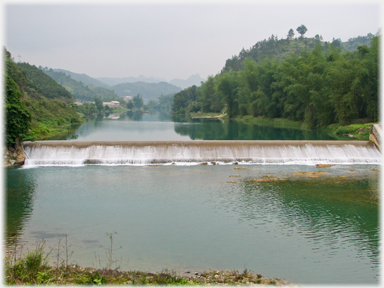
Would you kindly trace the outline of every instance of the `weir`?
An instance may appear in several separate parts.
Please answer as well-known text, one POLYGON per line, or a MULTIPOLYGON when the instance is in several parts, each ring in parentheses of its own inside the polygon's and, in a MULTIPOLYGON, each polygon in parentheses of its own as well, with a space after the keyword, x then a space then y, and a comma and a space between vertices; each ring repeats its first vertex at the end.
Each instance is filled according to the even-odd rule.
POLYGON ((23 142, 26 159, 23 167, 46 166, 118 165, 174 164, 179 165, 212 164, 301 164, 311 165, 320 164, 381 164, 381 153, 371 141, 264 141, 254 140, 240 141, 235 140, 201 141, 90 141, 70 141, 47 141, 23 142))

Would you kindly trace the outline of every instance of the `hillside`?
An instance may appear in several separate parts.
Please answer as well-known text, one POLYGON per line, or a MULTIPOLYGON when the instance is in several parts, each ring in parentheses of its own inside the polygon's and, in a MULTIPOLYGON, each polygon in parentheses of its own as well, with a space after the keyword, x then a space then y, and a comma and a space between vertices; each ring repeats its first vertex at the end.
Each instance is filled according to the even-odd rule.
POLYGON ((25 63, 14 63, 11 57, 11 53, 4 49, 6 68, 5 66, 6 86, 6 121, 5 125, 7 146, 11 147, 15 145, 17 141, 42 139, 48 137, 65 133, 72 129, 76 129, 83 121, 71 106, 74 99, 70 93, 35 66, 25 63))
POLYGON ((343 42, 339 39, 334 39, 331 43, 322 41, 322 36, 317 35, 313 38, 299 37, 296 38, 290 37, 283 39, 279 39, 273 35, 267 39, 258 42, 248 49, 244 49, 237 55, 232 56, 231 58, 227 59, 222 71, 222 72, 231 70, 238 71, 244 68, 243 61, 247 58, 251 59, 257 62, 262 61, 264 57, 275 58, 283 60, 289 57, 293 54, 299 57, 302 51, 312 51, 319 43, 325 52, 328 48, 328 44, 332 44, 335 46, 340 48, 345 51, 355 51, 358 46, 366 45, 369 46, 371 41, 374 36, 370 33, 366 36, 360 36, 352 38, 345 42, 343 42))
POLYGON ((45 97, 51 99, 59 98, 67 103, 73 102, 73 96, 66 90, 62 86, 58 85, 53 79, 45 74, 39 69, 35 66, 27 63, 19 63, 16 65, 22 69, 26 73, 27 81, 26 86, 31 89, 33 89, 38 93, 42 94, 45 97))
POLYGON ((379 109, 378 101, 379 97, 378 86, 379 36, 371 37, 372 33, 366 36, 353 38, 343 44, 339 38, 330 43, 323 42, 320 35, 314 38, 294 37, 279 40, 272 35, 268 40, 260 41, 248 50, 242 50, 239 55, 227 60, 221 73, 210 77, 199 87, 193 86, 175 94, 172 109, 174 113, 180 114, 221 112, 225 111, 229 118, 242 117, 252 117, 281 118, 303 122, 303 127, 312 128, 323 128, 333 124, 369 123, 378 121, 379 109), (357 49, 348 52, 346 47, 351 49, 357 45, 357 49))
POLYGON ((181 88, 175 86, 166 82, 154 83, 134 82, 136 83, 124 83, 113 86, 112 89, 120 96, 135 96, 138 94, 142 95, 143 99, 150 100, 156 100, 159 96, 172 94, 181 91, 181 88))
POLYGON ((124 83, 132 83, 137 82, 154 83, 165 82, 167 81, 163 78, 151 77, 146 77, 142 75, 141 75, 137 77, 122 77, 118 78, 114 77, 101 77, 96 79, 98 80, 106 84, 106 85, 113 86, 124 83))
POLYGON ((64 73, 64 74, 69 76, 74 80, 81 82, 87 85, 91 85, 95 87, 102 87, 108 89, 110 89, 112 85, 105 84, 105 83, 89 76, 85 74, 80 74, 72 72, 67 70, 61 69, 51 69, 55 72, 59 72, 64 73))
MULTIPOLYGON (((94 101, 94 97, 98 97, 105 101, 113 100, 120 97, 113 91, 104 87, 94 86, 78 80, 74 80, 69 74, 74 75, 81 75, 67 71, 67 73, 61 72, 54 72, 56 70, 44 68, 42 71, 62 86, 68 91, 77 99, 84 101, 94 101)), ((100 82, 84 74, 82 74, 83 78, 87 80, 88 83, 93 83, 97 84, 100 82)), ((61 69, 56 69, 57 70, 61 69)))

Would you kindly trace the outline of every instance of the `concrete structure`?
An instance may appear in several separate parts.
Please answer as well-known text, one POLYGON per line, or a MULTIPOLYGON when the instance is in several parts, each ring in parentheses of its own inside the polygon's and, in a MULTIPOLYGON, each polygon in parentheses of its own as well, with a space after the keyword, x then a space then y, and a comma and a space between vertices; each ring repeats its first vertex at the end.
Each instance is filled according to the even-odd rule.
POLYGON ((372 126, 371 124, 370 134, 370 138, 369 136, 370 141, 372 141, 381 152, 382 131, 381 126, 380 124, 373 124, 372 126))

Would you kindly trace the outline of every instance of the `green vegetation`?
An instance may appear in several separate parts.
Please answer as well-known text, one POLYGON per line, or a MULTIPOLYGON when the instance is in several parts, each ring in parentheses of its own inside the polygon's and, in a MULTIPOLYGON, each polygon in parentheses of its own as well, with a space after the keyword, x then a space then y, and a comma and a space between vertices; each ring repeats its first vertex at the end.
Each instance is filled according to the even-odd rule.
POLYGON ((6 143, 8 147, 13 147, 17 141, 41 139, 64 133, 81 124, 83 121, 70 104, 73 100, 72 95, 48 76, 35 66, 24 63, 15 64, 11 58, 11 54, 4 47, 6 70, 6 121, 6 143))
MULTIPOLYGON (((253 284, 270 285, 289 285, 290 283, 286 281, 278 279, 266 279, 260 274, 256 274, 252 273, 246 269, 241 273, 237 271, 217 271, 211 270, 200 273, 195 272, 190 276, 182 276, 178 275, 173 271, 165 270, 156 273, 137 271, 128 271, 124 272, 117 269, 111 269, 110 265, 102 269, 85 268, 75 265, 69 264, 68 246, 68 242, 62 243, 59 239, 59 244, 56 251, 53 249, 48 253, 45 252, 44 245, 44 241, 37 244, 35 250, 20 257, 17 256, 16 249, 8 253, 5 260, 5 284, 10 285, 194 285, 249 285, 253 284), (56 256, 56 266, 48 266, 49 254, 57 252, 56 256)), ((113 241, 112 234, 110 234, 111 242, 111 246, 108 248, 110 253, 108 261, 112 263, 113 241)))
MULTIPOLYGON (((90 85, 94 87, 102 87, 110 90, 111 86, 104 83, 100 81, 85 74, 80 74, 72 72, 67 70, 59 69, 53 69, 54 72, 60 72, 65 74, 69 76, 74 80, 84 83, 84 84, 89 86, 90 85)), ((38 68, 46 71, 48 70, 48 67, 43 68, 41 67, 38 68)))
POLYGON ((28 110, 25 103, 21 100, 21 93, 18 89, 16 84, 10 76, 6 75, 6 106, 5 104, 7 118, 6 119, 5 131, 6 133, 6 142, 7 146, 14 146, 18 138, 25 138, 30 128, 31 114, 28 110))
POLYGON ((18 63, 17 65, 26 73, 27 81, 26 86, 32 89, 38 93, 49 99, 59 99, 67 103, 69 103, 74 100, 71 94, 67 91, 61 86, 59 85, 50 77, 41 72, 36 66, 25 63, 18 63))
MULTIPOLYGON (((77 99, 81 101, 93 101, 95 97, 97 97, 104 101, 120 100, 118 95, 113 91, 102 87, 94 86, 89 84, 87 85, 80 81, 72 79, 70 75, 68 75, 63 72, 56 72, 52 69, 44 68, 40 67, 41 71, 42 71, 62 86, 77 99)), ((97 83, 94 78, 96 85, 97 83)), ((87 77, 91 79, 93 78, 87 77)))
POLYGON ((228 60, 221 73, 210 77, 199 87, 193 86, 175 94, 172 109, 175 114, 203 113, 220 112, 224 110, 229 118, 248 117, 276 119, 285 119, 302 123, 301 128, 322 129, 332 124, 348 125, 357 121, 364 123, 378 121, 378 71, 379 37, 372 37, 370 48, 366 45, 360 46, 354 52, 349 52, 342 49, 341 41, 336 40, 331 43, 322 42, 320 35, 310 39, 303 37, 307 28, 300 26, 297 30, 302 36, 293 40, 293 30, 289 32, 287 39, 278 40, 274 35, 270 39, 258 43, 248 51, 242 50, 239 55, 228 60))
POLYGON ((363 140, 369 140, 370 132, 370 126, 376 123, 366 123, 364 124, 352 124, 344 126, 341 126, 336 124, 332 124, 328 126, 325 130, 330 134, 332 135, 333 134, 339 136, 346 136, 354 139, 363 140))

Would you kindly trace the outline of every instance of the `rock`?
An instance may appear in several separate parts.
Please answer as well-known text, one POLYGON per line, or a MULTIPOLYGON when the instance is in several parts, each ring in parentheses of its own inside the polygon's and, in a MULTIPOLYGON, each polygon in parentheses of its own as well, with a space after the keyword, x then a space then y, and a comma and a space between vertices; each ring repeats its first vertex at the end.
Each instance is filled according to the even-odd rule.
POLYGON ((252 179, 249 181, 256 182, 273 182, 280 181, 284 181, 285 179, 269 178, 265 178, 263 179, 252 179))
POLYGON ((335 165, 329 164, 317 164, 316 167, 319 168, 326 168, 334 166, 335 165))
POLYGON ((25 160, 25 156, 24 151, 22 145, 19 141, 16 141, 15 147, 4 147, 3 162, 5 167, 18 166, 23 165, 25 160))
POLYGON ((237 183, 234 181, 228 181, 225 183, 237 183))
POLYGON ((380 172, 380 169, 378 168, 373 168, 370 170, 380 172))
POLYGON ((249 168, 241 167, 236 167, 232 169, 237 170, 244 170, 249 168))
POLYGON ((330 174, 329 172, 317 171, 314 171, 310 172, 296 172, 290 173, 293 175, 323 175, 330 174))
POLYGON ((229 175, 229 177, 240 177, 240 175, 229 175))
POLYGON ((275 176, 271 174, 265 174, 267 175, 263 175, 262 177, 269 178, 271 178, 275 176))

